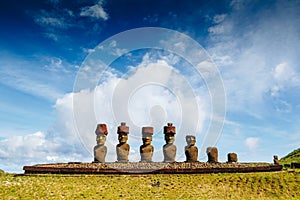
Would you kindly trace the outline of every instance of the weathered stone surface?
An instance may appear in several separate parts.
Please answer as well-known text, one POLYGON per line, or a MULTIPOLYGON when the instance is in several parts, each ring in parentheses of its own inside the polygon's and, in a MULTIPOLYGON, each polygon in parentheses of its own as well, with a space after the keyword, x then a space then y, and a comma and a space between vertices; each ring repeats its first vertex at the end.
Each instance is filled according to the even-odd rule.
POLYGON ((118 144, 116 147, 117 159, 118 162, 128 162, 128 157, 130 149, 130 148, 129 144, 123 143, 122 144, 118 144))
POLYGON ((124 121, 123 123, 122 121, 121 126, 118 127, 118 132, 117 130, 119 143, 116 147, 117 159, 118 162, 128 162, 128 157, 130 149, 130 145, 126 143, 128 139, 129 129, 129 128, 124 121))
POLYGON ((107 147, 103 145, 96 145, 94 148, 94 162, 99 162, 103 163, 105 162, 105 158, 107 153, 107 147))
POLYGON ((238 160, 238 158, 236 153, 228 153, 227 156, 229 164, 230 163, 239 161, 238 160))
POLYGON ((291 168, 300 168, 300 163, 292 162, 291 164, 291 168))
POLYGON ((163 147, 164 162, 175 162, 176 152, 177 149, 175 145, 173 144, 175 139, 176 130, 175 125, 174 127, 172 123, 168 123, 167 126, 164 126, 164 132, 165 136, 164 138, 166 142, 166 143, 163 147))
POLYGON ((208 156, 208 162, 211 163, 217 163, 218 161, 218 149, 215 147, 208 147, 206 151, 206 152, 208 156))
POLYGON ((172 174, 207 173, 233 173, 240 172, 238 173, 249 172, 278 171, 282 170, 282 166, 266 163, 218 163, 196 162, 177 162, 173 163, 153 162, 149 163, 139 162, 128 163, 114 162, 112 163, 107 163, 103 164, 95 163, 64 163, 46 164, 42 164, 31 166, 24 166, 25 174, 32 174, 37 173, 41 174, 45 173, 66 174, 139 174, 150 173, 157 174, 155 173, 163 174, 161 173, 172 174))
POLYGON ((96 129, 95 132, 97 134, 102 134, 107 135, 108 133, 106 124, 98 124, 96 129))
POLYGON ((154 148, 151 144, 152 140, 152 136, 154 131, 153 127, 143 127, 142 130, 142 137, 143 145, 140 146, 141 163, 142 162, 152 162, 153 152, 154 152, 154 148))
POLYGON ((141 158, 141 162, 152 162, 153 153, 154 151, 154 147, 151 145, 146 145, 144 144, 140 146, 140 152, 141 158))
POLYGON ((121 122, 121 125, 119 126, 118 127, 117 133, 119 134, 120 133, 124 133, 129 134, 129 127, 125 125, 127 124, 125 122, 121 122))
POLYGON ((198 148, 195 146, 196 140, 195 136, 189 135, 187 136, 186 137, 187 146, 185 146, 185 152, 186 158, 186 162, 196 162, 198 157, 198 148))
POLYGON ((151 135, 152 136, 154 132, 154 128, 152 127, 142 127, 142 133, 143 137, 149 135, 151 135))
POLYGON ((280 163, 280 162, 277 155, 275 155, 274 154, 273 159, 274 164, 279 165, 280 163))
POLYGON ((168 123, 167 126, 164 126, 164 134, 176 134, 176 130, 175 125, 174 127, 172 123, 168 123))
POLYGON ((173 144, 166 144, 163 146, 163 150, 164 160, 163 162, 169 162, 167 163, 174 162, 175 162, 176 152, 177 149, 175 145, 173 144))
POLYGON ((95 132, 97 136, 96 139, 97 144, 94 148, 94 162, 99 162, 103 163, 105 162, 105 158, 107 153, 107 147, 104 145, 106 141, 106 136, 107 138, 108 133, 107 129, 106 124, 98 124, 96 129, 95 132))

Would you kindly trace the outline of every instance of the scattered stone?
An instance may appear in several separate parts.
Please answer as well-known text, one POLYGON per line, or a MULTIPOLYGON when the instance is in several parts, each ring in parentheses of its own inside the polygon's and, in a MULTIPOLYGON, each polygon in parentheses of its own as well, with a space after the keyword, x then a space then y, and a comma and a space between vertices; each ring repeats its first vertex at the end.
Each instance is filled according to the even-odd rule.
POLYGON ((300 163, 292 162, 291 164, 291 168, 300 168, 300 163))
POLYGON ((277 155, 275 155, 274 154, 273 159, 275 165, 279 165, 280 163, 280 162, 277 155))
POLYGON ((206 152, 208 156, 208 162, 211 163, 217 163, 218 161, 218 149, 215 147, 208 147, 206 151, 206 152))
POLYGON ((197 162, 198 154, 198 148, 195 146, 196 140, 195 136, 189 135, 187 135, 186 138, 187 146, 185 146, 185 152, 186 158, 186 162, 197 162))
POLYGON ((236 163, 238 160, 237 154, 235 153, 229 153, 227 154, 228 162, 229 163, 236 163))

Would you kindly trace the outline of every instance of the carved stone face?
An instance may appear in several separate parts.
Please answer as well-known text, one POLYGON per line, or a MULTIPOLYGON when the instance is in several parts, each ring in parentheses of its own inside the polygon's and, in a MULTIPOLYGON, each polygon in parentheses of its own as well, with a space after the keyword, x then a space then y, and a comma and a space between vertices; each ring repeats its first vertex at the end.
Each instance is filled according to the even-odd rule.
POLYGON ((175 139, 175 138, 174 134, 165 134, 165 140, 167 144, 173 144, 175 139))
POLYGON ((98 135, 97 136, 96 140, 98 145, 104 145, 106 141, 106 135, 102 134, 104 135, 100 134, 98 135))
POLYGON ((146 136, 148 137, 144 137, 142 138, 144 146, 145 145, 150 145, 152 140, 152 137, 146 136))
POLYGON ((120 144, 126 143, 128 139, 128 134, 123 133, 119 133, 118 135, 118 139, 120 144))
POLYGON ((187 137, 186 140, 188 146, 192 146, 195 145, 196 141, 197 140, 193 137, 187 137))

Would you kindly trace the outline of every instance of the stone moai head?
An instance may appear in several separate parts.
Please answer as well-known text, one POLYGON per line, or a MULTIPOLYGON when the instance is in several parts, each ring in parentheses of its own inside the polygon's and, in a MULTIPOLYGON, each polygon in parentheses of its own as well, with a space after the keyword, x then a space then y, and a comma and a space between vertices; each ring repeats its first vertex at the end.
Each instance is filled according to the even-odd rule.
POLYGON ((218 161, 218 149, 215 147, 208 147, 206 151, 206 152, 208 156, 208 162, 213 163, 217 163, 218 161))
POLYGON ((173 144, 175 140, 176 129, 175 126, 174 127, 172 123, 168 123, 167 126, 164 126, 164 131, 166 144, 173 144))
POLYGON ((143 145, 151 145, 152 140, 152 136, 154 131, 153 127, 142 127, 142 137, 143 145))
POLYGON ((187 135, 186 137, 186 141, 188 146, 194 146, 196 142, 196 140, 195 136, 191 135, 187 135))
POLYGON ((229 153, 227 154, 228 162, 229 163, 237 162, 238 160, 237 154, 235 153, 229 153))
POLYGON ((128 139, 129 129, 128 125, 127 127, 125 122, 121 122, 121 124, 122 125, 118 126, 118 131, 117 129, 119 143, 122 144, 126 143, 128 139))
POLYGON ((106 141, 106 137, 108 134, 107 128, 106 124, 98 124, 96 129, 95 132, 97 136, 96 139, 98 145, 104 145, 106 141))

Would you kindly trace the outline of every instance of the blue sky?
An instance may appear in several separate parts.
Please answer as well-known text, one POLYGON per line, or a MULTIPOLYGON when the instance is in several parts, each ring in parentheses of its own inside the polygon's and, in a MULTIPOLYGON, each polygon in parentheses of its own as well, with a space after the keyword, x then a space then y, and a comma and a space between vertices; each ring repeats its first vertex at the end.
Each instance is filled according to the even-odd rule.
MULTIPOLYGON (((299 116, 300 106, 300 67, 298 63, 300 43, 300 2, 295 0, 287 1, 252 1, 242 0, 220 1, 140 1, 136 0, 90 1, 75 0, 71 2, 62 0, 34 1, 29 0, 20 2, 1 2, 0 9, 0 158, 0 168, 10 172, 21 172, 23 165, 52 162, 84 161, 89 162, 93 160, 92 149, 95 144, 95 123, 108 123, 110 132, 107 145, 110 150, 107 161, 115 161, 114 149, 117 142, 115 130, 120 121, 127 121, 132 126, 132 136, 129 142, 132 146, 131 161, 139 161, 138 147, 141 143, 138 126, 153 125, 156 131, 153 142, 156 150, 155 161, 162 161, 161 148, 164 143, 160 128, 168 121, 172 121, 182 132, 177 135, 176 144, 178 149, 177 160, 184 160, 182 153, 185 144, 183 135, 192 134, 197 135, 197 144, 203 152, 205 138, 210 137, 209 128, 216 120, 212 114, 217 109, 212 102, 213 89, 209 86, 208 78, 212 72, 209 64, 214 64, 221 78, 226 100, 218 100, 225 105, 226 114, 219 119, 223 125, 218 138, 212 141, 219 149, 220 161, 226 161, 226 154, 230 152, 238 153, 240 161, 251 162, 257 161, 272 162, 272 155, 277 154, 280 158, 300 146, 299 116), (175 31, 199 43, 203 48, 199 50, 209 62, 202 66, 200 76, 186 59, 164 49, 174 44, 185 44, 176 48, 183 48, 183 55, 192 56, 193 50, 187 41, 174 34, 168 39, 161 40, 163 49, 138 49, 130 52, 125 48, 121 48, 122 43, 134 46, 140 41, 151 42, 151 35, 142 28, 135 37, 124 31, 143 27, 154 27, 175 31), (104 49, 105 53, 117 59, 104 71, 106 76, 93 80, 100 69, 94 67, 89 73, 89 80, 82 85, 77 85, 86 67, 98 59, 109 59, 97 55, 104 49), (96 81, 93 88, 84 88, 88 81, 96 81), (153 83, 144 85, 133 85, 146 80, 153 83), (125 39, 118 41, 115 35, 121 33, 125 39), (182 120, 185 112, 191 114, 182 120), (92 121, 88 119, 90 115, 95 115, 92 121), (192 126, 189 131, 186 125, 192 126), (78 104, 74 104, 74 98, 78 104)), ((199 160, 206 161, 206 157, 202 155, 199 160)))

